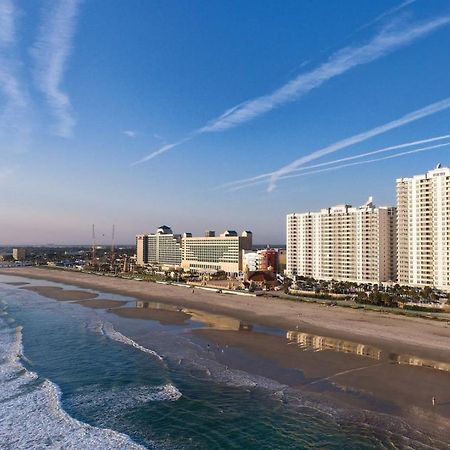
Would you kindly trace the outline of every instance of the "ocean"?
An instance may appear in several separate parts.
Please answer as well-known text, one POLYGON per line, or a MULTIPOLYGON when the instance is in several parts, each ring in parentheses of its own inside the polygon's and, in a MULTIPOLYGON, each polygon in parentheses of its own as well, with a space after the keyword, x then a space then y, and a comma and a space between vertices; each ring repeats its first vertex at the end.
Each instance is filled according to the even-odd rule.
MULTIPOLYGON (((60 284, 0 275, 0 449, 12 449, 314 449, 435 448, 441 446, 394 416, 371 413, 362 410, 338 408, 324 398, 306 395, 270 378, 227 368, 190 330, 207 326, 200 320, 190 320, 186 323, 161 325, 158 321, 123 318, 104 310, 87 308, 71 301, 56 301, 5 283, 21 281, 39 285, 68 287, 60 284)), ((134 306, 134 299, 99 292, 99 298, 122 300, 134 306)))

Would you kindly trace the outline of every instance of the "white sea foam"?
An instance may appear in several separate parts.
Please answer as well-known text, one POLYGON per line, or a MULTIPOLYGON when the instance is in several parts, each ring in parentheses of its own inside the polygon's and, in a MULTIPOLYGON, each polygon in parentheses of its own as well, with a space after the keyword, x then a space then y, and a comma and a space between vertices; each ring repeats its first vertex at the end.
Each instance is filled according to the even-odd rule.
POLYGON ((133 347, 143 352, 151 355, 162 361, 164 358, 155 351, 142 346, 130 338, 115 330, 112 324, 108 322, 97 322, 90 325, 90 329, 109 338, 113 340, 133 347))
POLYGON ((97 428, 81 422, 68 415, 61 406, 59 387, 47 380, 38 378, 36 374, 25 369, 20 360, 22 353, 22 331, 20 327, 13 329, 7 326, 3 317, 0 321, 0 440, 2 449, 15 450, 34 448, 63 449, 142 449, 146 448, 135 443, 127 436, 109 429, 97 428))
POLYGON ((115 416, 122 411, 142 406, 145 403, 157 401, 176 401, 182 396, 181 392, 173 385, 169 383, 161 386, 149 386, 141 385, 121 386, 106 390, 100 386, 95 385, 84 387, 72 396, 68 401, 74 408, 84 411, 95 411, 102 410, 105 417, 115 416))

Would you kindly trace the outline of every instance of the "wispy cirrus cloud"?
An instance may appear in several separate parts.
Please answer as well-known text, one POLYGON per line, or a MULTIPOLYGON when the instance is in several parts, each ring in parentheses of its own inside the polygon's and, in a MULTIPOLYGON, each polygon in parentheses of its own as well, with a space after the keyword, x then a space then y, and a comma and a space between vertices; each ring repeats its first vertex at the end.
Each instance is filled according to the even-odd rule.
POLYGON ((206 133, 220 132, 239 126, 286 104, 297 100, 311 91, 318 88, 328 81, 349 71, 358 66, 370 63, 403 47, 425 36, 450 23, 450 16, 442 16, 425 22, 399 25, 397 21, 387 25, 370 41, 360 46, 346 47, 336 52, 325 62, 316 68, 301 74, 270 93, 241 103, 229 109, 218 117, 210 121, 204 126, 189 133, 185 138, 173 143, 165 145, 135 163, 138 164, 152 159, 192 139, 198 135, 206 133))
POLYGON ((125 130, 124 129, 123 134, 129 137, 130 138, 135 138, 137 136, 137 132, 133 130, 125 130))
POLYGON ((277 181, 284 178, 291 173, 299 170, 302 165, 327 155, 332 154, 350 146, 363 142, 373 137, 380 135, 418 120, 448 109, 450 108, 450 98, 447 98, 422 108, 409 113, 397 119, 363 132, 335 142, 323 148, 303 156, 284 166, 277 170, 252 177, 227 183, 228 186, 240 184, 243 188, 245 185, 252 186, 263 181, 268 182, 268 192, 272 191, 276 186, 277 181))
POLYGON ((57 120, 57 124, 54 132, 61 137, 72 137, 75 121, 69 96, 62 89, 62 83, 68 59, 72 49, 72 42, 75 32, 77 16, 81 0, 57 0, 46 3, 49 9, 44 12, 44 19, 39 29, 39 36, 32 49, 32 55, 34 59, 34 74, 37 86, 45 96, 48 104, 57 120))
POLYGON ((16 43, 17 38, 16 34, 16 24, 17 12, 14 3, 10 0, 0 0, 0 89, 5 99, 5 105, 0 115, 0 128, 3 134, 14 136, 16 141, 26 140, 30 131, 30 126, 28 122, 27 114, 29 106, 29 99, 26 88, 23 85, 18 74, 18 64, 15 53, 16 43))

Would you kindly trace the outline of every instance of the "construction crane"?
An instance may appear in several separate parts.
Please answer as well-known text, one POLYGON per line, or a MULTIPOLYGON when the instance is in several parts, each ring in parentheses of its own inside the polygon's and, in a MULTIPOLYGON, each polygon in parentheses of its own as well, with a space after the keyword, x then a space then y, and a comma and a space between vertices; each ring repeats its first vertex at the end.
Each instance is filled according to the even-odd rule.
POLYGON ((96 253, 95 234, 95 224, 93 224, 92 227, 92 258, 91 265, 94 266, 96 265, 96 253))
POLYGON ((111 268, 114 272, 115 253, 115 226, 113 223, 112 228, 112 235, 111 254, 111 268))

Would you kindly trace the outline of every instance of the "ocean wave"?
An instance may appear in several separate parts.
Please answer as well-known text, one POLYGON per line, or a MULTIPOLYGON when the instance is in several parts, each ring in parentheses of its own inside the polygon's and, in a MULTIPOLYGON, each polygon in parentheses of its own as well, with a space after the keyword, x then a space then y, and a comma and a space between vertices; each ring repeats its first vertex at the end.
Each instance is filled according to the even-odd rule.
POLYGON ((65 412, 61 405, 61 393, 58 386, 48 380, 42 380, 34 373, 27 370, 20 361, 23 352, 22 347, 22 330, 19 326, 13 329, 6 325, 6 321, 0 318, 0 415, 1 419, 0 436, 1 448, 15 450, 34 448, 65 449, 143 449, 146 448, 132 441, 130 437, 107 428, 98 428, 76 420, 65 412))
POLYGON ((169 383, 164 385, 156 386, 135 385, 115 387, 107 390, 102 386, 98 385, 93 385, 84 387, 72 395, 67 400, 68 404, 73 408, 88 414, 92 411, 97 411, 101 410, 105 418, 116 415, 122 411, 139 407, 148 402, 161 401, 177 401, 183 394, 173 385, 169 383))
POLYGON ((155 357, 161 361, 163 361, 163 357, 155 351, 142 346, 130 338, 115 330, 112 324, 108 322, 100 322, 98 321, 94 323, 89 325, 89 327, 91 330, 103 335, 113 340, 133 347, 143 352, 151 355, 155 357))

